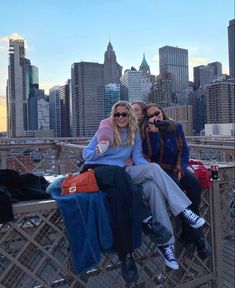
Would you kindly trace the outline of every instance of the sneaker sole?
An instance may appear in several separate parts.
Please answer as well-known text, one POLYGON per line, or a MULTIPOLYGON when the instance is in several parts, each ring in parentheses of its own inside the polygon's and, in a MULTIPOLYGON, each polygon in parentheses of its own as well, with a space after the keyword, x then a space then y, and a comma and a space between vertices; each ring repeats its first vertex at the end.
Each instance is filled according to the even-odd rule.
POLYGON ((178 264, 176 265, 173 264, 168 261, 164 256, 160 249, 156 246, 157 249, 160 255, 163 257, 164 261, 164 262, 166 265, 167 266, 172 269, 174 270, 178 270, 179 269, 179 265, 178 264))
POLYGON ((199 228, 205 224, 205 219, 203 218, 201 218, 200 222, 199 220, 197 224, 193 225, 188 224, 190 225, 190 226, 196 229, 197 228, 199 228))

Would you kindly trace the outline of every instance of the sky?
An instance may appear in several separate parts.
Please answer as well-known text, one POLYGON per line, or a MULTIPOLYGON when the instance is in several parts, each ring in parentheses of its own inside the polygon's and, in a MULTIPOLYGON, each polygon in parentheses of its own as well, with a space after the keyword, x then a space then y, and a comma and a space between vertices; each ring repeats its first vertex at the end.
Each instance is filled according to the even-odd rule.
POLYGON ((142 61, 144 52, 152 74, 158 75, 159 71, 158 51, 160 47, 167 45, 187 49, 189 54, 189 79, 193 80, 192 73, 193 67, 217 61, 221 62, 223 66, 223 73, 228 73, 228 57, 227 28, 229 24, 229 20, 234 19, 234 0, 133 0, 13 0, 9 1, 0 0, 0 96, 5 96, 7 74, 9 38, 19 35, 25 39, 26 56, 39 70, 39 86, 48 94, 48 89, 56 85, 64 85, 66 80, 70 78, 71 66, 74 62, 85 61, 103 63, 104 59, 104 53, 110 40, 115 51, 118 63, 123 67, 123 71, 133 66, 138 70, 142 61))

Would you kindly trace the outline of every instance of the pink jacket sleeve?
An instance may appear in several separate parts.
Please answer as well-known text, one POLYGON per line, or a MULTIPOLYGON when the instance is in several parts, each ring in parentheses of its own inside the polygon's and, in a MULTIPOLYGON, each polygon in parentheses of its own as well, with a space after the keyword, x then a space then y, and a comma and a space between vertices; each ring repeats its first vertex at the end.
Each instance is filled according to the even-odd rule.
POLYGON ((97 132, 98 141, 100 142, 102 140, 108 140, 111 146, 114 140, 114 135, 111 123, 111 119, 109 118, 105 118, 107 119, 102 120, 99 126, 99 128, 97 132))

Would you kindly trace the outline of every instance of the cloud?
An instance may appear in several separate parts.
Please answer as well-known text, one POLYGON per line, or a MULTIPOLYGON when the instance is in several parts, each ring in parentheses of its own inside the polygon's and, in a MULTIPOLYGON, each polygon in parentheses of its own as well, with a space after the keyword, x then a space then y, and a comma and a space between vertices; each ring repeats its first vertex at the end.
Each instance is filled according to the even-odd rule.
POLYGON ((152 63, 153 62, 159 62, 159 54, 157 54, 155 55, 151 58, 152 63))
POLYGON ((189 66, 194 67, 202 65, 207 65, 209 61, 208 62, 208 58, 204 57, 192 56, 194 57, 190 57, 189 60, 189 66))

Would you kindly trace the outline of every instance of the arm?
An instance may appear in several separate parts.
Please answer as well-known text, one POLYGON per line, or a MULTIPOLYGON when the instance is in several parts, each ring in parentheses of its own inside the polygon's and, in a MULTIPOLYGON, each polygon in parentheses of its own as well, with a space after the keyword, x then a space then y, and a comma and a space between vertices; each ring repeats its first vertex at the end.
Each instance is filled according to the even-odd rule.
POLYGON ((87 146, 83 151, 83 157, 85 161, 88 160, 94 160, 99 159, 104 155, 100 153, 99 153, 96 148, 98 144, 97 133, 96 133, 91 140, 87 146))
POLYGON ((113 144, 114 139, 114 135, 112 127, 111 119, 110 118, 106 118, 100 122, 99 128, 97 132, 98 143, 97 148, 97 152, 99 153, 103 153, 107 150, 109 146, 113 144))
POLYGON ((144 158, 142 151, 142 146, 141 139, 139 133, 136 135, 135 142, 135 143, 133 147, 132 154, 133 161, 135 165, 146 164, 149 162, 144 158))
POLYGON ((182 126, 180 123, 177 123, 177 137, 180 137, 182 142, 182 147, 180 160, 182 161, 180 163, 182 172, 184 172, 188 169, 187 168, 189 161, 189 149, 182 126))

